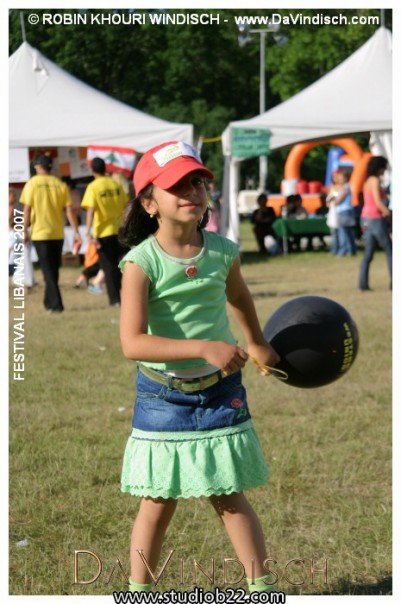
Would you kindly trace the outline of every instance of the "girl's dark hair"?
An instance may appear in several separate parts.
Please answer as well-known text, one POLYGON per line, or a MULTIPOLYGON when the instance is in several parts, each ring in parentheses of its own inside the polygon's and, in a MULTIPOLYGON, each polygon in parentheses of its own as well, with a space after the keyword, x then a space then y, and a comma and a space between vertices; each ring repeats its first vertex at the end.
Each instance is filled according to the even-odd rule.
POLYGON ((345 178, 347 182, 349 181, 351 176, 351 171, 348 169, 350 168, 342 167, 338 169, 338 173, 342 174, 345 178))
MULTIPOLYGON (((150 235, 156 232, 158 228, 158 222, 156 217, 151 218, 149 214, 144 209, 142 203, 143 199, 148 199, 152 197, 153 188, 153 184, 150 184, 137 196, 128 204, 122 225, 119 230, 118 237, 121 244, 125 247, 130 247, 138 245, 150 235)), ((207 225, 209 217, 209 207, 202 218, 198 226, 198 231, 207 225)))
POLYGON ((388 161, 385 157, 381 156, 374 156, 370 158, 368 163, 367 168, 366 178, 373 176, 379 176, 379 172, 386 169, 388 165, 388 161))
POLYGON ((142 205, 142 200, 152 197, 153 185, 150 184, 137 196, 128 204, 126 212, 123 218, 123 221, 118 234, 118 238, 121 244, 125 247, 131 247, 140 243, 157 230, 158 226, 156 218, 151 218, 142 205))

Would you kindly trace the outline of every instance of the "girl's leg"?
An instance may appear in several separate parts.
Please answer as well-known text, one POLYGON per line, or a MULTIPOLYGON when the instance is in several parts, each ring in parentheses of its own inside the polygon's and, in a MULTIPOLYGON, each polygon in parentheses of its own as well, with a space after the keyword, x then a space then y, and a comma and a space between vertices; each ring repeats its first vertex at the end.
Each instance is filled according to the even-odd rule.
POLYGON ((99 269, 92 281, 92 284, 96 285, 100 285, 104 283, 105 281, 105 275, 103 270, 99 268, 99 269))
POLYGON ((79 287, 82 283, 87 281, 87 280, 83 272, 81 272, 77 279, 75 283, 75 288, 79 288, 79 287))
POLYGON ((370 264, 373 258, 375 252, 376 246, 376 240, 370 228, 368 228, 364 234, 365 247, 360 269, 358 287, 361 291, 370 289, 369 284, 369 274, 370 264))
POLYGON ((263 566, 263 562, 267 557, 265 542, 262 527, 258 517, 252 507, 242 492, 228 495, 216 496, 211 496, 210 499, 213 506, 223 522, 239 560, 244 565, 246 576, 252 578, 252 558, 254 561, 254 574, 255 578, 264 576, 267 572, 263 566))
POLYGON ((142 584, 146 584, 151 582, 151 577, 137 551, 141 549, 152 571, 156 570, 166 530, 174 514, 177 504, 177 500, 157 498, 159 499, 144 498, 141 502, 138 514, 134 523, 131 538, 131 579, 137 583, 142 584))
POLYGON ((339 227, 338 232, 338 242, 339 242, 337 255, 342 257, 346 255, 347 251, 347 238, 346 231, 345 227, 339 227))
POLYGON ((389 226, 385 219, 379 219, 375 227, 375 232, 377 241, 384 250, 386 254, 387 262, 388 269, 390 278, 390 289, 392 289, 392 241, 390 237, 389 226))
POLYGON ((330 250, 333 255, 337 255, 339 247, 338 233, 338 229, 336 228, 330 228, 331 238, 331 246, 330 250))
POLYGON ((354 227, 346 227, 345 230, 346 237, 347 243, 346 242, 347 250, 347 254, 348 252, 352 256, 356 254, 356 247, 355 238, 354 227))

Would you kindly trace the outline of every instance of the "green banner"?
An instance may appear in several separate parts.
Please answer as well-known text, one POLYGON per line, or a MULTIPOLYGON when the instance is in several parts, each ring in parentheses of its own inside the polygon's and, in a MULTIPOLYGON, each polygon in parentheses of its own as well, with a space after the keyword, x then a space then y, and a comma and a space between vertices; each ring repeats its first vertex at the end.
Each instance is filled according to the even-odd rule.
POLYGON ((257 157, 263 155, 268 155, 270 152, 270 130, 265 129, 247 128, 240 128, 234 127, 232 128, 231 145, 231 156, 245 158, 257 157))

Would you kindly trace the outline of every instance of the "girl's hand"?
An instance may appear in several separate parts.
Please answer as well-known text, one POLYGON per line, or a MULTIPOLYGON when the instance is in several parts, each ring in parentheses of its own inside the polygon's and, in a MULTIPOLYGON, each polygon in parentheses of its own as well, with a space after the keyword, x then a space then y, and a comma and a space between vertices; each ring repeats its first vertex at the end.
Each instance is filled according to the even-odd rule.
MULTIPOLYGON (((250 344, 248 347, 248 352, 249 356, 253 358, 261 366, 265 365, 269 367, 273 367, 280 361, 280 357, 270 344, 266 342, 265 344, 250 344)), ((262 368, 258 368, 258 370, 263 376, 265 373, 262 368)))
POLYGON ((248 358, 248 355, 241 347, 223 342, 217 341, 211 341, 207 342, 204 342, 204 350, 202 356, 207 362, 217 367, 225 373, 229 374, 234 373, 241 369, 245 364, 248 358))

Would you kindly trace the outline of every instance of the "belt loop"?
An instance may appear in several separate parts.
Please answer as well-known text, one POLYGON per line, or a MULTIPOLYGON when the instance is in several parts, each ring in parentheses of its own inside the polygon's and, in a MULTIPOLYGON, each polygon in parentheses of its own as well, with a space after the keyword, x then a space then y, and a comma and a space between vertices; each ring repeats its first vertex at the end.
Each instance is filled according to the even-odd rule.
POLYGON ((170 375, 166 376, 168 377, 168 389, 173 389, 173 377, 170 375))

